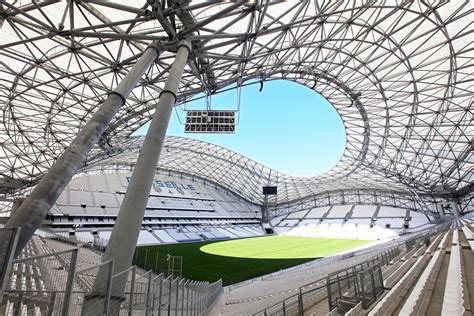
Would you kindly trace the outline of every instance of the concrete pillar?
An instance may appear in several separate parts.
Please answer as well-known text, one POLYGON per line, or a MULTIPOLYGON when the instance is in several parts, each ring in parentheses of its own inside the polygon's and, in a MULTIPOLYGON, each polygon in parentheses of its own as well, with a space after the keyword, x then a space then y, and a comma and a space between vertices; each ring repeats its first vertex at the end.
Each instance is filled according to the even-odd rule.
MULTIPOLYGON (((176 98, 177 91, 191 47, 188 41, 181 41, 166 84, 160 95, 152 121, 139 154, 136 164, 116 221, 106 250, 102 258, 102 262, 114 259, 114 275, 130 268, 150 192, 155 175, 157 166, 169 121, 176 98)), ((128 274, 126 273, 114 278, 111 292, 112 300, 119 301, 124 298, 124 290, 128 274)), ((98 294, 103 293, 102 284, 94 284, 93 291, 98 294)), ((110 313, 114 315, 117 311, 111 307, 110 313)), ((101 275, 100 269, 97 275, 101 275)))
POLYGON ((445 214, 446 216, 445 212, 444 207, 442 202, 437 202, 436 204, 436 208, 441 218, 444 218, 445 214))
POLYGON ((5 8, 4 10, 3 4, 0 4, 0 13, 2 16, 0 16, 0 29, 4 28, 3 27, 3 26, 5 19, 3 16, 3 15, 5 12, 5 8))
POLYGON ((112 91, 87 123, 79 132, 76 137, 44 176, 31 193, 22 204, 14 213, 6 224, 6 227, 21 227, 21 231, 16 252, 17 256, 24 247, 35 231, 41 224, 48 212, 72 177, 81 166, 89 152, 99 139, 111 121, 141 77, 159 55, 159 50, 154 42, 145 51, 142 56, 114 91, 112 91))
POLYGON ((264 195, 264 200, 261 209, 261 217, 262 223, 269 223, 268 206, 268 195, 264 195))
POLYGON ((19 197, 21 198, 17 198, 13 201, 12 206, 10 213, 10 217, 17 211, 25 200, 25 198, 19 197))
POLYGON ((459 205, 457 201, 451 203, 453 215, 454 215, 456 221, 458 221, 461 215, 461 210, 459 205))

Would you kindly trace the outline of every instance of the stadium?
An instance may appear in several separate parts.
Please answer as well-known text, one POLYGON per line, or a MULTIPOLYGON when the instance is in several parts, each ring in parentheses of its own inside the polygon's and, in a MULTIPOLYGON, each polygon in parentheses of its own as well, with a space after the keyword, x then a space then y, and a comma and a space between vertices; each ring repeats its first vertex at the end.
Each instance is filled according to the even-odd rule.
MULTIPOLYGON (((0 315, 472 315, 474 306, 474 273, 468 267, 474 265, 474 162, 473 85, 474 81, 473 30, 474 10, 470 1, 238 1, 140 0, 22 1, 0 0, 0 103, 2 110, 0 135, 0 315), (238 134, 241 95, 251 86, 261 90, 272 82, 292 82, 323 98, 340 119, 345 135, 343 154, 331 169, 319 175, 293 176, 221 145, 197 139, 198 134, 238 134), (168 136, 170 118, 179 109, 183 112, 185 136, 168 136), (209 100, 230 91, 238 94, 235 106, 221 108, 209 100), (207 102, 204 108, 191 108, 189 103, 200 99, 207 102)), ((280 156, 290 156, 285 143, 279 143, 280 156)), ((292 130, 301 122, 291 122, 279 129, 292 130)), ((271 112, 261 120, 271 120, 271 112)))

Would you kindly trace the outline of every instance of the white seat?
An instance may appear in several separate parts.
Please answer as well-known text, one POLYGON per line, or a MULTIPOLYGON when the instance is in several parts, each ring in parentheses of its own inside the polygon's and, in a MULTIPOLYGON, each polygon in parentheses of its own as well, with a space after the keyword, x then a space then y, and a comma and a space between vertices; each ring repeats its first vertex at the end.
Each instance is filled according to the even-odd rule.
MULTIPOLYGON (((461 267, 461 253, 459 245, 453 245, 451 248, 451 252, 446 283, 446 288, 444 294, 443 304, 442 309, 442 315, 463 315, 465 310, 464 305, 464 298, 461 267)), ((457 231, 455 229, 455 234, 457 231)))

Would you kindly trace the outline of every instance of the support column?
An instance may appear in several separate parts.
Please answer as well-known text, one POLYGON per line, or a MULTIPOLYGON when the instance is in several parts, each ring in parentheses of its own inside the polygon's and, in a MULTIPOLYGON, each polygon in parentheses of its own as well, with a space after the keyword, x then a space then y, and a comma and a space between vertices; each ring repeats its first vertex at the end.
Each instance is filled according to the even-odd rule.
POLYGON ((456 201, 454 201, 451 203, 452 207, 452 211, 456 221, 458 221, 461 215, 461 209, 458 202, 456 201))
POLYGON ((37 185, 32 192, 11 217, 5 225, 7 227, 21 227, 21 231, 16 252, 17 256, 24 247, 35 231, 41 224, 50 209, 71 179, 85 160, 88 153, 97 142, 111 121, 141 77, 159 55, 159 51, 155 42, 145 50, 142 56, 114 91, 109 94, 107 98, 100 106, 92 117, 87 123, 79 132, 76 137, 67 148, 37 185))
MULTIPOLYGON (((0 16, 0 31, 2 28, 5 20, 4 17, 0 16)), ((2 16, 5 12, 3 5, 4 4, 0 4, 0 14, 2 14, 2 16)))
POLYGON ((17 198, 13 201, 12 206, 10 213, 10 216, 12 216, 20 207, 25 200, 25 198, 23 198, 19 197, 21 198, 17 198))
POLYGON ((266 223, 265 224, 269 223, 268 206, 268 195, 264 195, 264 200, 261 209, 261 217, 262 223, 266 223))
MULTIPOLYGON (((106 250, 101 261, 114 260, 114 275, 128 269, 131 265, 151 188, 156 172, 157 165, 160 155, 169 121, 176 98, 177 91, 191 47, 188 41, 182 41, 179 45, 177 54, 164 89, 161 93, 153 118, 139 155, 116 221, 106 250)), ((120 277, 113 278, 112 299, 119 301, 124 298, 124 289, 128 275, 124 274, 120 277)), ((100 284, 94 284, 94 291, 100 291, 100 284)), ((114 314, 115 310, 110 312, 114 314)))
POLYGON ((436 205, 437 210, 440 216, 440 218, 444 218, 446 214, 445 213, 444 206, 443 208, 443 203, 441 202, 437 202, 436 205))

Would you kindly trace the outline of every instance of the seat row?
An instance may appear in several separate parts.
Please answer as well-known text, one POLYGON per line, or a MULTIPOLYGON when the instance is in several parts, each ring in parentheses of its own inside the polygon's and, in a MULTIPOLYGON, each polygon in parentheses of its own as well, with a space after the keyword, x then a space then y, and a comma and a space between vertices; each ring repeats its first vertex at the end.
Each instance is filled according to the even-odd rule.
POLYGON ((401 261, 405 260, 400 266, 384 272, 390 276, 384 277, 384 286, 390 289, 383 297, 370 311, 367 315, 386 315, 396 312, 402 315, 416 315, 427 314, 430 307, 430 301, 434 299, 432 295, 436 284, 444 284, 443 292, 439 313, 443 315, 463 315, 465 310, 464 303, 464 289, 463 278, 464 272, 460 234, 469 235, 470 231, 465 232, 465 229, 452 228, 447 232, 437 236, 428 248, 423 247, 424 251, 420 253, 421 249, 416 251, 410 251, 401 261), (446 280, 437 280, 442 276, 440 272, 442 265, 447 266, 446 280), (412 257, 407 258, 411 253, 412 257))

